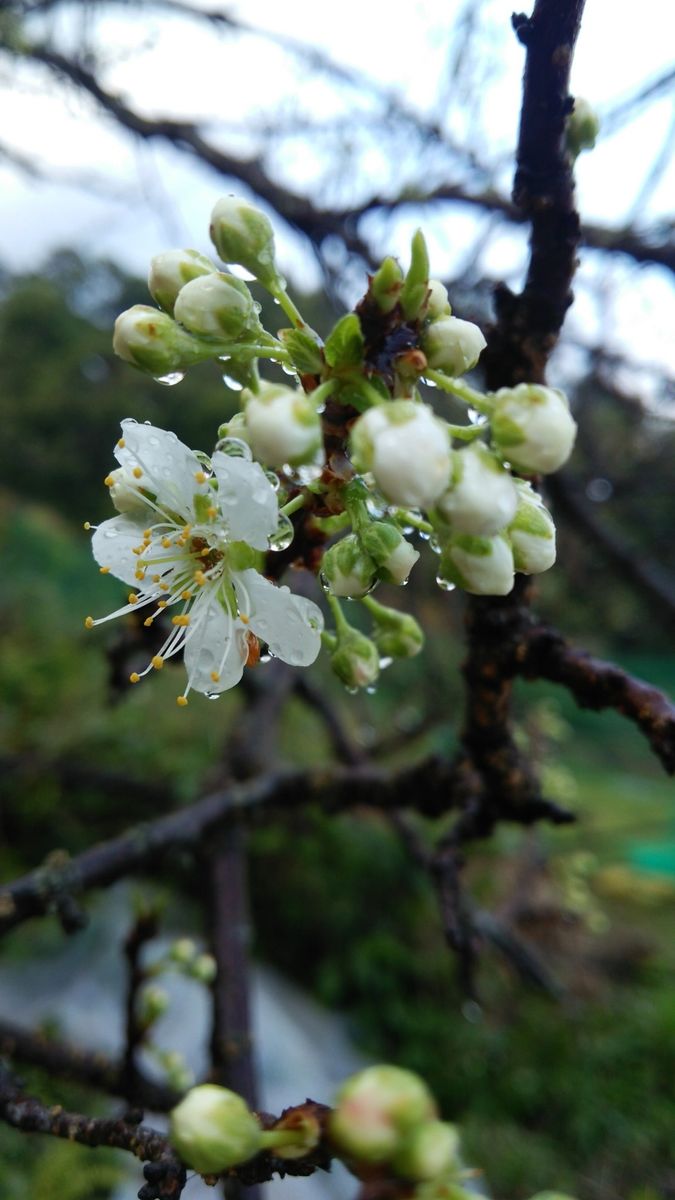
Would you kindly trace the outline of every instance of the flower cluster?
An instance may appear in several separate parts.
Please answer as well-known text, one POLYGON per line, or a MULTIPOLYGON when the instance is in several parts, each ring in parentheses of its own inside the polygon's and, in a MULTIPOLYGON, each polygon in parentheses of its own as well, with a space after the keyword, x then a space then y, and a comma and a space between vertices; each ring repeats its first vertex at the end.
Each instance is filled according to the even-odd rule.
POLYGON ((263 212, 233 197, 223 197, 214 208, 209 229, 214 246, 226 265, 243 268, 271 293, 292 324, 274 336, 262 327, 259 306, 246 283, 196 250, 171 250, 152 259, 148 287, 159 308, 139 304, 117 318, 113 347, 124 359, 163 382, 177 382, 192 364, 208 359, 227 366, 225 380, 238 388, 239 409, 219 430, 220 441, 211 457, 191 452, 171 433, 126 421, 116 453, 120 466, 107 480, 118 515, 94 532, 94 554, 101 567, 137 589, 117 614, 148 605, 150 624, 168 608, 173 626, 147 671, 182 650, 188 674, 188 689, 217 694, 236 683, 263 645, 290 663, 312 663, 323 640, 335 672, 348 688, 372 687, 383 664, 418 653, 424 638, 415 618, 375 601, 371 593, 378 584, 404 585, 421 554, 414 537, 438 555, 438 586, 481 595, 507 595, 516 575, 545 572, 555 561, 555 525, 536 490, 537 477, 557 470, 571 454, 576 430, 564 393, 536 382, 483 393, 462 377, 477 366, 486 342, 478 326, 453 315, 445 286, 430 277, 426 245, 420 231, 413 237, 410 267, 405 274, 394 258, 385 259, 357 310, 340 319, 323 342, 299 313, 276 266, 272 227, 263 212), (319 571, 335 626, 324 633, 318 606, 266 580, 265 555, 296 537, 297 558, 319 571), (453 396, 468 406, 467 424, 450 424, 425 387, 453 396), (261 379, 258 364, 267 358, 297 377, 295 386, 261 379), (371 625, 368 634, 347 621, 342 601, 357 600, 371 625), (322 561, 317 564, 316 545, 324 538, 322 561))

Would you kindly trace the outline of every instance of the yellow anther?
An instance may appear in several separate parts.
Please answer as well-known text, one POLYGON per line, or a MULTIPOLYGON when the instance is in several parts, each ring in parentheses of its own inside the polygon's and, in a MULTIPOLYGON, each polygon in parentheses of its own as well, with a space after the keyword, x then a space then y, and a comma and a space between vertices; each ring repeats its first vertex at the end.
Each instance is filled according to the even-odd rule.
POLYGON ((143 533, 143 537, 145 541, 150 542, 152 536, 152 532, 150 529, 146 529, 143 533))
POLYGON ((117 446, 120 448, 124 448, 126 443, 123 437, 120 437, 117 442, 117 446))
POLYGON ((141 545, 142 546, 133 547, 132 549, 132 553, 138 556, 142 554, 144 549, 145 548, 141 545))
POLYGON ((169 585, 165 583, 161 582, 159 584, 160 591, 161 590, 165 592, 170 590, 169 585))
POLYGON ((190 624, 190 618, 188 614, 183 614, 172 617, 172 622, 175 626, 186 627, 190 624))
POLYGON ((181 599, 185 600, 186 601, 192 598, 192 592, 188 590, 186 590, 181 593, 181 599))
POLYGON ((112 475, 108 474, 104 479, 104 484, 108 487, 112 487, 114 483, 114 479, 112 475))
POLYGON ((242 613, 240 613, 240 621, 246 625, 249 623, 250 618, 246 615, 242 613))
POLYGON ((190 534, 192 527, 190 524, 186 524, 183 528, 182 533, 184 536, 188 536, 190 534))
POLYGON ((87 629, 91 629, 95 624, 94 620, 92 616, 87 616, 84 621, 84 624, 87 629))
POLYGON ((210 677, 213 682, 218 682, 220 679, 220 673, 214 670, 210 673, 210 677))
POLYGON ((179 695, 176 700, 177 706, 184 707, 188 705, 188 701, 187 697, 183 695, 179 695))
POLYGON ((137 466, 133 468, 132 473, 136 479, 140 479, 143 473, 141 467, 137 466))
POLYGON ((149 627, 153 624, 154 620, 154 616, 149 616, 151 617, 146 618, 143 623, 145 627, 149 627))
POLYGON ((135 684, 139 682, 141 677, 137 672, 132 672, 129 677, 129 683, 135 684))
POLYGON ((186 544, 186 539, 182 536, 177 538, 175 542, 176 546, 183 548, 186 544))
POLYGON ((207 478, 206 474, 200 470, 195 473, 194 477, 196 481, 200 484, 206 483, 207 478))
POLYGON ((135 572, 135 578, 141 581, 144 580, 146 572, 145 569, 138 568, 135 572))
POLYGON ((138 601, 138 595, 134 593, 130 593, 128 597, 128 603, 132 605, 136 604, 138 601))
POLYGON ((152 578, 152 582, 157 584, 160 582, 161 578, 160 574, 156 574, 151 577, 152 578))
POLYGON ((172 541, 167 537, 163 537, 161 543, 164 548, 168 549, 172 547, 172 541))
POLYGON ((207 510, 207 514, 210 519, 215 519, 218 512, 217 507, 213 506, 209 506, 207 510))
POLYGON ((89 531, 91 528, 91 524, 88 520, 83 523, 83 527, 85 531, 89 531))
POLYGON ((165 599, 160 599, 157 603, 159 608, 164 608, 168 605, 168 601, 165 599))
POLYGON ((164 660, 161 655, 155 655, 151 660, 152 667, 158 670, 162 669, 164 664, 164 660))
POLYGON ((106 566, 103 566, 99 569, 101 574, 106 574, 110 572, 110 567, 106 566))
POLYGON ((194 574, 195 581, 200 588, 206 584, 207 580, 206 574, 201 569, 197 569, 194 574))

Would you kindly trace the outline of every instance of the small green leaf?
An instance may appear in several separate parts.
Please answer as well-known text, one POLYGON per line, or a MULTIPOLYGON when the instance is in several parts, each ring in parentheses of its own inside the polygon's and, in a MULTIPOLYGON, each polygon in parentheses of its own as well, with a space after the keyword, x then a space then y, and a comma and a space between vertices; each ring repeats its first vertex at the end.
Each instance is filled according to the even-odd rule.
POLYGON ((328 364, 334 368, 357 366, 363 361, 364 349, 364 341, 358 316, 354 313, 350 313, 341 318, 334 327, 327 340, 325 348, 325 357, 328 364))
POLYGON ((312 374, 317 375, 321 373, 324 364, 321 349, 313 337, 305 332, 295 329, 281 329, 279 333, 279 339, 283 342, 291 357, 295 369, 301 374, 312 374))
POLYGON ((429 289, 429 262, 426 244, 422 230, 417 230, 413 237, 411 247, 411 263, 403 285, 401 296, 401 306, 406 317, 410 319, 417 318, 426 300, 429 289))

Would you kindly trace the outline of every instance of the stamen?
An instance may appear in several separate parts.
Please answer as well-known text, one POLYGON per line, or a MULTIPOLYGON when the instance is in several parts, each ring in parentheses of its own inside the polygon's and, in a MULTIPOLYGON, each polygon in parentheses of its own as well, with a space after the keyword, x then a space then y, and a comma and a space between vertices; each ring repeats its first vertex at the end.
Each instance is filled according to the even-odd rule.
POLYGON ((157 654, 151 660, 151 666, 157 670, 161 670, 164 664, 164 660, 161 655, 157 654))
POLYGON ((207 514, 210 519, 215 519, 218 514, 218 510, 216 506, 209 506, 207 510, 207 514))
POLYGON ((143 623, 145 627, 150 627, 153 623, 155 618, 153 616, 149 616, 151 617, 146 618, 143 623))
POLYGON ((210 677, 213 682, 218 682, 220 679, 220 673, 214 670, 210 672, 210 677))
POLYGON ((108 487, 112 487, 114 483, 113 477, 109 474, 103 480, 104 484, 108 487))
POLYGON ((177 706, 184 707, 188 705, 188 701, 187 696, 183 695, 179 695, 176 699, 177 706))
POLYGON ((119 448, 124 448, 126 443, 123 437, 120 437, 117 442, 118 449, 119 448))
POLYGON ((206 584, 207 580, 206 575, 203 570, 199 569, 194 572, 194 579, 198 586, 202 587, 206 584))
POLYGON ((190 616, 186 614, 183 614, 172 617, 172 624, 183 627, 187 627, 190 623, 190 616))
POLYGON ((250 618, 246 615, 240 612, 239 616, 242 623, 246 625, 250 623, 249 622, 250 618))
POLYGON ((84 624, 87 629, 93 628, 95 623, 93 616, 87 616, 84 621, 84 624))
POLYGON ((141 677, 137 672, 132 672, 129 677, 129 683, 135 684, 139 682, 141 677))
POLYGON ((91 530, 92 526, 90 522, 86 520, 83 524, 83 528, 86 532, 87 531, 91 530))
POLYGON ((192 598, 192 592, 188 590, 184 590, 181 594, 180 598, 186 601, 192 598))
POLYGON ((138 466, 133 468, 132 473, 136 479, 140 479, 142 477, 143 473, 142 469, 138 466))
POLYGON ((205 473, 200 470, 195 473, 194 478, 199 484, 203 484, 207 481, 207 477, 205 473))
POLYGON ((130 593, 128 597, 128 603, 132 605, 137 603, 139 598, 137 594, 130 593))
POLYGON ((110 572, 110 567, 106 566, 103 566, 99 568, 101 574, 106 574, 110 572))

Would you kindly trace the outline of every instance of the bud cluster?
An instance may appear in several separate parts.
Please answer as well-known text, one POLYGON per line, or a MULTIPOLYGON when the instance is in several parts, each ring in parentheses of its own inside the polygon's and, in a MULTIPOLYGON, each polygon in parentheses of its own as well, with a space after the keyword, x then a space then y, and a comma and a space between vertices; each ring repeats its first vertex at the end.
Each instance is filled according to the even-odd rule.
MULTIPOLYGON (((462 378, 476 367, 487 342, 477 324, 454 316, 445 286, 431 277, 423 233, 414 234, 407 273, 393 257, 384 260, 357 310, 339 319, 324 343, 299 313, 277 268, 272 227, 264 212, 230 195, 215 204, 210 223, 210 237, 224 264, 246 271, 274 297, 292 324, 274 335, 261 326, 258 306, 247 284, 196 250, 170 250, 152 259, 148 287, 159 308, 138 305, 118 317, 113 344, 118 354, 144 371, 174 383, 190 365, 209 359, 227 363, 225 381, 238 389, 239 410, 220 427, 219 437, 264 468, 280 500, 279 529, 269 542, 270 549, 286 549, 300 527, 314 547, 322 535, 328 539, 318 568, 335 620, 334 631, 321 634, 335 672, 348 688, 372 687, 384 662, 417 654, 424 635, 413 618, 373 601, 371 593, 378 584, 404 586, 421 553, 411 539, 418 534, 438 556, 437 582, 445 591, 457 587, 477 595, 505 595, 513 589, 515 573, 534 574, 547 570, 555 560, 555 526, 535 488, 536 476, 557 471, 571 453, 577 429, 562 391, 534 382, 483 393, 462 378), (421 390, 425 383, 466 403, 468 424, 451 425, 421 390), (360 601, 373 624, 368 634, 348 622, 339 604, 343 599, 360 601), (259 378, 258 365, 267 358, 297 378, 294 385, 259 378), (383 360, 382 345, 398 347, 383 360), (335 429, 341 442, 335 458, 335 429)), ((136 479, 138 467, 125 461, 107 480, 116 511, 136 523, 149 500, 136 479)), ((197 516, 214 509, 210 500, 194 497, 197 516)))

